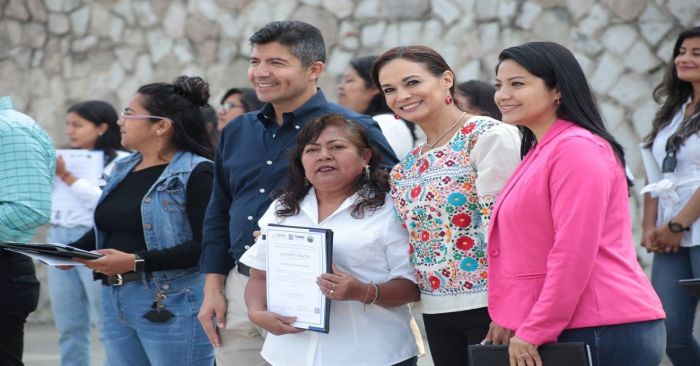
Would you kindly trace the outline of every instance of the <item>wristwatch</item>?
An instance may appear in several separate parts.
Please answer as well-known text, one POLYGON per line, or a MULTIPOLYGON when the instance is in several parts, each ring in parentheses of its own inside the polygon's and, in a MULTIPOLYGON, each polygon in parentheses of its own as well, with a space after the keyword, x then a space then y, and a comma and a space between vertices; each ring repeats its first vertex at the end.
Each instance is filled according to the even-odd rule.
POLYGON ((690 230, 690 227, 686 227, 679 223, 673 222, 672 220, 668 222, 668 227, 671 232, 676 233, 680 233, 685 232, 690 230))
POLYGON ((133 254, 135 258, 134 263, 134 272, 141 273, 139 272, 144 272, 145 268, 145 260, 138 255, 137 254, 133 254))

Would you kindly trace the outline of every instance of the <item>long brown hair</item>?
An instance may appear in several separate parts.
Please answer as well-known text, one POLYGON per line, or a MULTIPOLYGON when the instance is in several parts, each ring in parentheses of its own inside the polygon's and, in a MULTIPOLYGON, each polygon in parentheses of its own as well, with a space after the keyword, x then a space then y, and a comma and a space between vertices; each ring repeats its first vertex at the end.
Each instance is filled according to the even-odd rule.
POLYGON ((369 178, 363 173, 358 176, 355 182, 355 189, 360 197, 352 206, 351 216, 355 218, 362 218, 366 209, 375 210, 384 204, 386 193, 389 189, 388 174, 381 166, 382 158, 380 152, 370 145, 366 132, 360 124, 346 119, 338 114, 334 113, 321 116, 308 123, 299 133, 296 146, 292 152, 288 184, 279 198, 280 205, 277 209, 276 214, 281 217, 293 216, 299 213, 301 202, 307 194, 311 186, 306 179, 304 168, 302 164, 302 156, 305 146, 317 140, 326 128, 333 126, 345 129, 348 133, 350 142, 355 145, 359 153, 363 154, 366 150, 371 150, 371 157, 368 163, 370 171, 369 178))
MULTIPOLYGON (((693 94, 692 83, 678 79, 675 63, 675 59, 679 54, 679 50, 685 39, 691 38, 700 37, 700 27, 694 27, 680 33, 674 46, 672 55, 663 80, 654 90, 653 94, 654 100, 659 103, 664 100, 662 105, 656 114, 652 123, 652 130, 644 139, 645 147, 651 147, 660 130, 670 124, 673 117, 680 110, 682 106, 693 94)), ((700 129, 700 123, 697 120, 691 128, 693 133, 700 129)), ((696 112, 700 111, 700 100, 698 100, 693 107, 696 112)))

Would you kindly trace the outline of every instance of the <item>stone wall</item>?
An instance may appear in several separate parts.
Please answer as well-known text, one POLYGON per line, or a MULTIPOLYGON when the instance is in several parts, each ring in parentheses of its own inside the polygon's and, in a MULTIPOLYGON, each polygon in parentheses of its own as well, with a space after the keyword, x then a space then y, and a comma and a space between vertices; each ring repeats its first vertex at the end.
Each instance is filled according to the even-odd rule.
MULTIPOLYGON (((65 109, 73 103, 88 98, 102 98, 121 106, 141 84, 154 81, 168 81, 181 74, 201 75, 211 82, 214 103, 228 87, 247 85, 246 72, 249 49, 247 38, 261 25, 275 19, 300 19, 318 26, 326 37, 329 59, 321 84, 330 98, 334 95, 334 83, 352 57, 381 51, 400 44, 426 44, 438 49, 456 71, 458 80, 476 78, 491 81, 497 56, 502 48, 533 40, 552 40, 566 45, 574 51, 587 74, 611 130, 627 149, 631 168, 641 186, 643 173, 637 147, 641 138, 649 129, 651 119, 657 107, 651 97, 652 88, 659 82, 676 36, 680 30, 697 24, 700 17, 700 0, 378 0, 96 0, 0 0, 0 95, 12 95, 16 108, 33 116, 45 126, 59 146, 66 142, 63 130, 65 109)), ((639 199, 635 196, 632 203, 635 222, 639 222, 639 199)))

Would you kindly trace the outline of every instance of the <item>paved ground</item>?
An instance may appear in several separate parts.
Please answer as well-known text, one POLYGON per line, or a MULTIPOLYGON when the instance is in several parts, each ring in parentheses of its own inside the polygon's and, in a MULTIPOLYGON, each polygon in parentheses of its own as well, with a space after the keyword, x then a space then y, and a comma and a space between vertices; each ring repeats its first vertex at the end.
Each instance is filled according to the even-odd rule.
MULTIPOLYGON (((30 325, 26 328, 25 341, 25 348, 24 361, 26 366, 56 366, 60 364, 59 354, 57 345, 58 341, 58 334, 53 325, 30 325)), ((97 335, 93 333, 93 344, 92 365, 96 366, 102 365, 104 358, 104 353, 102 348, 97 339, 97 335)), ((418 366, 432 366, 433 364, 429 354, 419 358, 418 366)), ((696 334, 700 334, 700 321, 698 321, 699 315, 696 319, 695 330, 696 334)), ((659 366, 671 366, 671 364, 666 358, 659 366)))

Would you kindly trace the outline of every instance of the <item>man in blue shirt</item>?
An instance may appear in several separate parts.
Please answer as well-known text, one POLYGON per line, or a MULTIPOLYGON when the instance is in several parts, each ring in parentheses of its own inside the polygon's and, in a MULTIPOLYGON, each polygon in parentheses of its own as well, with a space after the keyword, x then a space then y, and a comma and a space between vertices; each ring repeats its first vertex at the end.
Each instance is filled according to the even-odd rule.
MULTIPOLYGON (((13 110, 10 97, 0 97, 0 242, 28 242, 39 227, 49 221, 51 206, 51 192, 53 183, 55 162, 55 152, 49 138, 40 126, 30 117, 13 110)), ((23 349, 23 331, 26 318, 37 306, 39 293, 39 285, 32 260, 28 257, 0 249, 0 365, 21 365, 23 349)))
POLYGON ((204 302, 200 310, 199 319, 211 342, 216 346, 217 365, 267 365, 259 354, 263 343, 263 335, 248 319, 243 295, 249 268, 235 261, 253 244, 258 220, 267 209, 277 189, 284 186, 288 174, 289 158, 288 152, 294 147, 299 130, 308 122, 319 116, 331 113, 338 113, 361 124, 366 128, 372 144, 380 150, 388 169, 398 161, 375 121, 369 118, 327 101, 316 84, 325 66, 325 45, 320 31, 311 25, 297 21, 277 21, 267 24, 250 37, 252 47, 248 75, 259 99, 267 104, 259 111, 244 114, 227 125, 223 131, 217 148, 214 186, 203 229, 203 249, 199 270, 207 274, 204 302))

